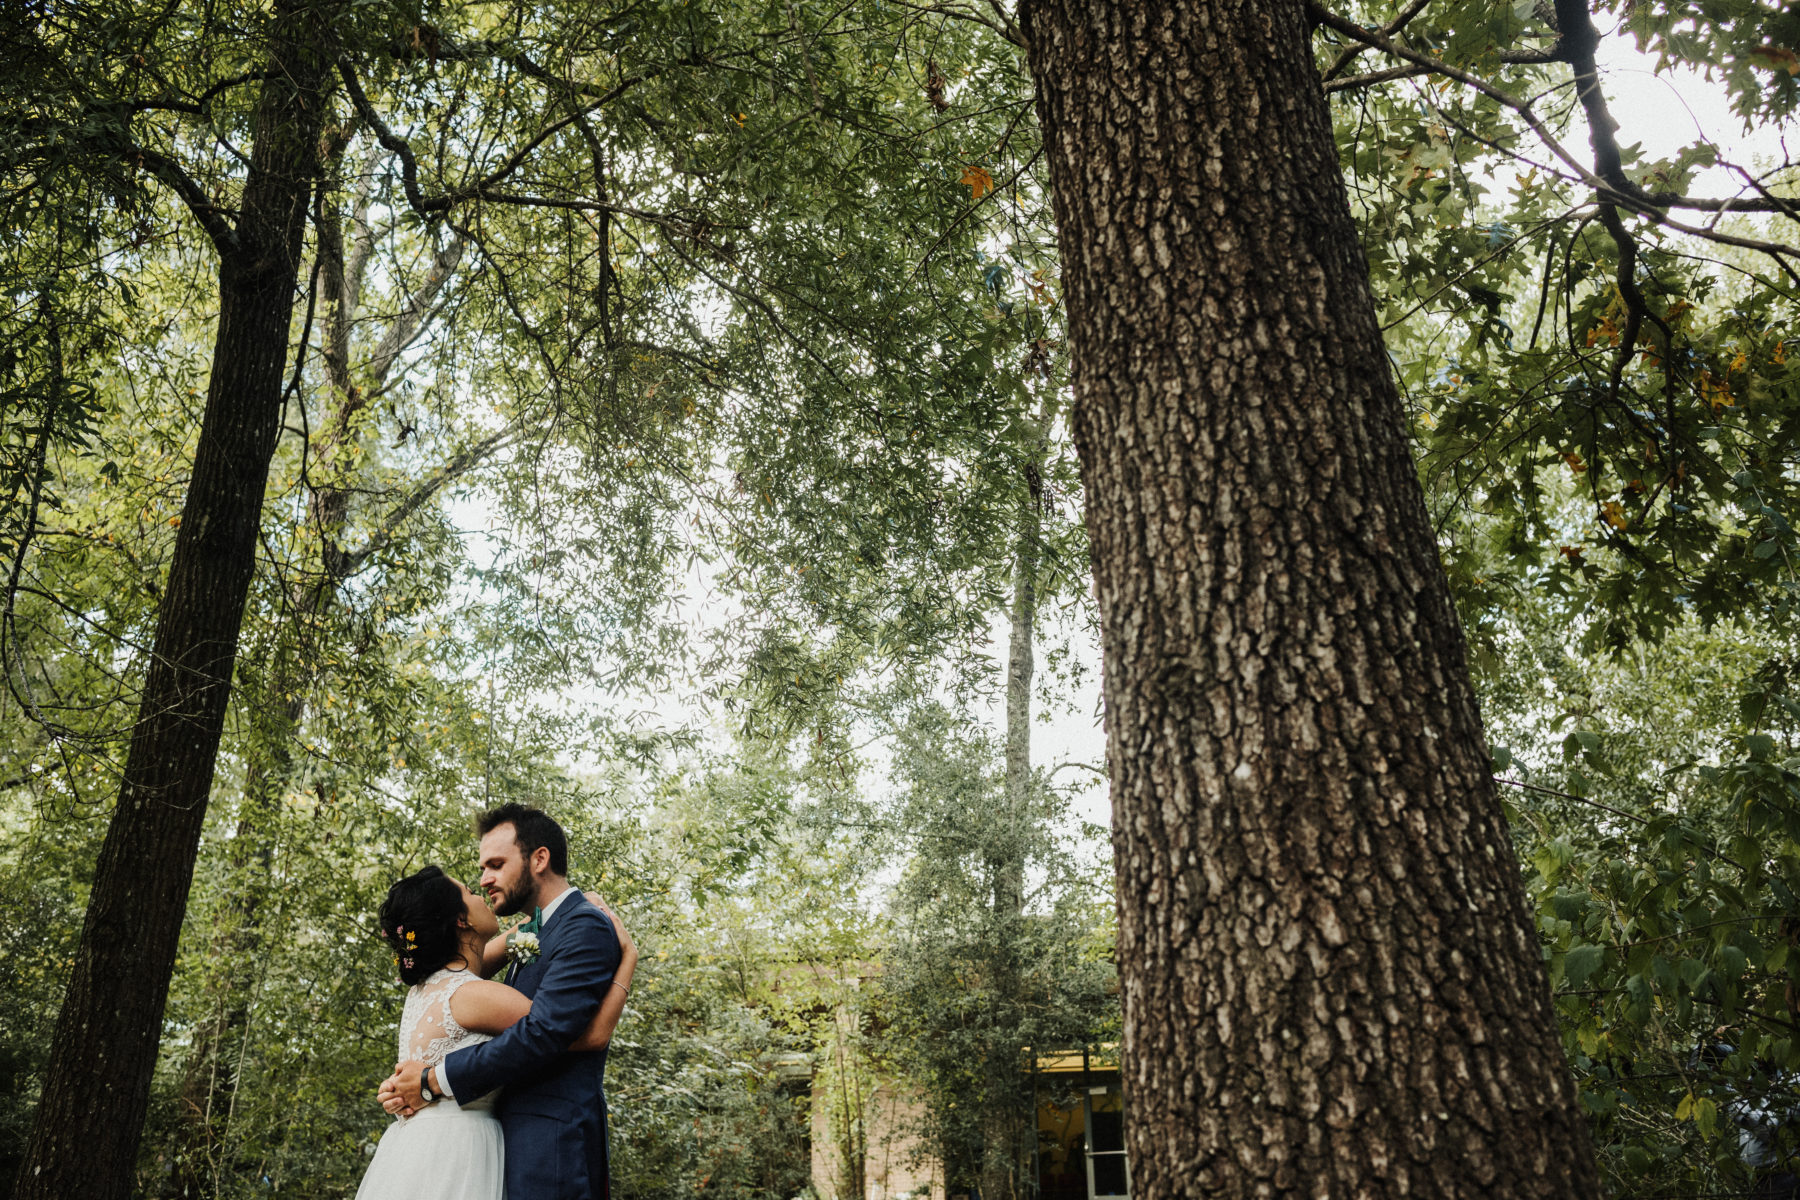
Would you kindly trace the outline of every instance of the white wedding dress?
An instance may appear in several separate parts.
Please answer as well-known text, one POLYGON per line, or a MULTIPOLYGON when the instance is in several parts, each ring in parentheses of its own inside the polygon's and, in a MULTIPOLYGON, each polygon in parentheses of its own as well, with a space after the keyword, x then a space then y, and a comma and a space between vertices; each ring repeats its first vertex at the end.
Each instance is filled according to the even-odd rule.
MULTIPOLYGON (((504 1150, 501 1126, 492 1110, 493 1095, 462 1105, 446 1097, 410 1118, 398 1118, 382 1137, 355 1200, 504 1200, 504 1150)), ((399 1058, 435 1065, 455 1050, 489 1040, 490 1035, 463 1030, 451 1013, 450 1001, 457 988, 478 977, 465 970, 444 969, 409 988, 399 1029, 399 1058)))

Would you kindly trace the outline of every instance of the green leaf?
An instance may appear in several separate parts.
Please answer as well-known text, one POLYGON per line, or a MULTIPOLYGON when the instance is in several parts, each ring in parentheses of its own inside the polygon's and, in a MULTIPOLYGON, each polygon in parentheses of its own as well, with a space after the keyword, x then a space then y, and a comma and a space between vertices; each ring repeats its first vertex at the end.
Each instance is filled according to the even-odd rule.
POLYGON ((1572 947, 1566 954, 1563 961, 1563 977, 1567 990, 1580 990, 1604 961, 1606 951, 1604 946, 1589 944, 1580 944, 1572 947))

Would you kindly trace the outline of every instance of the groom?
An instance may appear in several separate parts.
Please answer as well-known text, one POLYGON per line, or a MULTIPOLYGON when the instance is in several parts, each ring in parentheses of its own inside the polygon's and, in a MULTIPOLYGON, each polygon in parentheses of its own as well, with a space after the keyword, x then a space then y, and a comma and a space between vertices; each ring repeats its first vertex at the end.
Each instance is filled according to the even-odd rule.
POLYGON ((497 1106, 504 1133, 506 1194, 509 1200, 607 1200, 609 1191, 604 1073, 607 1051, 571 1052, 566 1049, 588 1026, 612 982, 621 958, 620 941, 605 913, 585 902, 568 883, 566 837, 557 822, 538 809, 510 802, 479 818, 481 885, 498 915, 537 912, 525 929, 539 933, 539 952, 534 960, 510 969, 507 982, 533 1001, 529 1014, 493 1040, 452 1053, 434 1068, 415 1061, 402 1063, 382 1090, 415 1111, 439 1096, 473 1100, 504 1085, 507 1089, 497 1106))

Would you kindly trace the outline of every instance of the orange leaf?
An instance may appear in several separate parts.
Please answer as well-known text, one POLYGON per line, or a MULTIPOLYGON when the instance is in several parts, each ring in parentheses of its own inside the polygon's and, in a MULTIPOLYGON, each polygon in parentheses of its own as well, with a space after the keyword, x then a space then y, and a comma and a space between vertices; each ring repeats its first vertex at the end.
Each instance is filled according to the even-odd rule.
POLYGON ((973 200, 978 201, 995 188, 993 178, 987 170, 978 166, 968 166, 958 182, 970 188, 973 200))

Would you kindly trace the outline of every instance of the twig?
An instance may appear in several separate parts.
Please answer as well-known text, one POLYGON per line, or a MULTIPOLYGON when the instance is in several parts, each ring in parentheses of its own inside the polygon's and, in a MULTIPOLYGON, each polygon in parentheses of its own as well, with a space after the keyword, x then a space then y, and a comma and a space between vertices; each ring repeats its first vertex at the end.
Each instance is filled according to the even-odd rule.
POLYGON ((1548 795, 1589 805, 1603 810, 1625 819, 1642 824, 1649 824, 1649 819, 1611 806, 1590 798, 1509 778, 1496 776, 1493 781, 1524 790, 1548 795))
POLYGON ((914 278, 921 272, 937 249, 943 245, 961 224, 992 196, 998 195, 1015 184, 1037 161, 1043 152, 1041 145, 1017 172, 1012 175, 1004 184, 995 187, 985 196, 976 200, 958 214, 926 251, 909 277, 914 278))
MULTIPOLYGON (((1366 43, 1354 41, 1349 45, 1345 46, 1321 75, 1322 80, 1329 82, 1337 79, 1367 47, 1366 43)), ((1394 19, 1381 27, 1379 31, 1384 37, 1391 37, 1399 32, 1429 4, 1430 0, 1412 0, 1394 19)))

